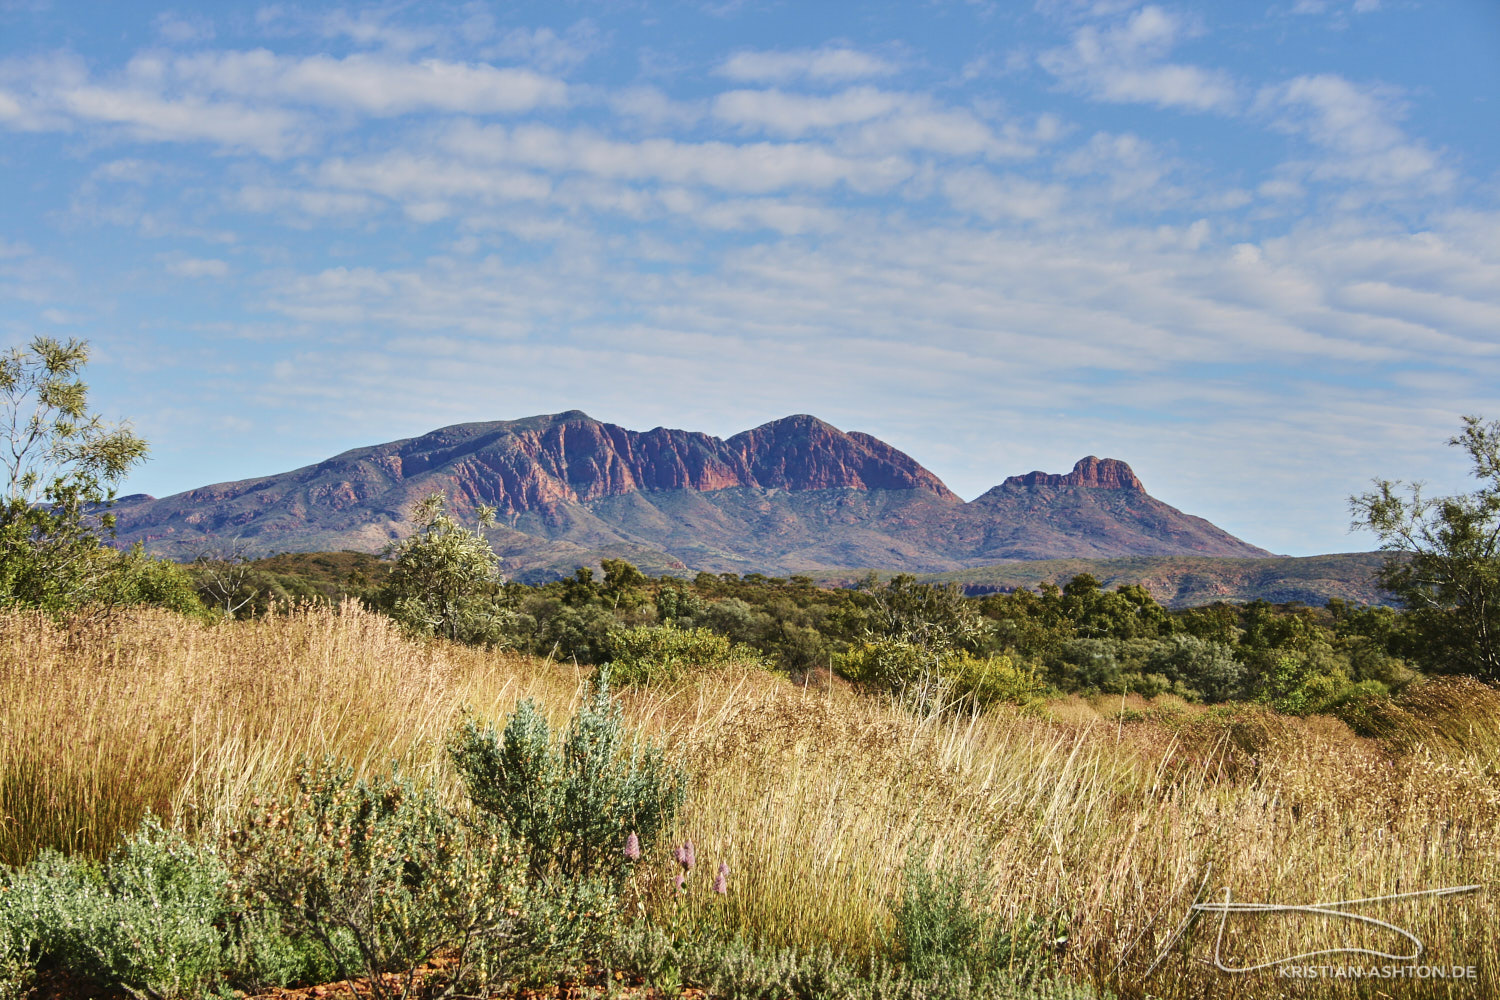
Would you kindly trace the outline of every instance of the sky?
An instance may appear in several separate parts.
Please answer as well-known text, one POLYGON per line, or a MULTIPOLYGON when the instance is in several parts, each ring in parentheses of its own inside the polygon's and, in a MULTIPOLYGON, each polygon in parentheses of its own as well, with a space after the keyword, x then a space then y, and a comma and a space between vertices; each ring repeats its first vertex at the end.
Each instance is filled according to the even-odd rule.
POLYGON ((1500 4, 1490 0, 1220 0, 1216 2, 628 2, 153 5, 0 0, 0 347, 44 336, 89 340, 91 405, 110 420, 129 420, 152 452, 120 490, 166 495, 209 483, 267 475, 447 425, 577 409, 628 428, 678 427, 724 436, 797 412, 879 437, 913 456, 968 500, 1013 474, 1066 471, 1088 454, 1128 461, 1153 495, 1279 554, 1371 550, 1374 536, 1349 530, 1348 498, 1376 477, 1426 480, 1430 493, 1472 489, 1464 456, 1446 445, 1466 413, 1500 419, 1500 4))

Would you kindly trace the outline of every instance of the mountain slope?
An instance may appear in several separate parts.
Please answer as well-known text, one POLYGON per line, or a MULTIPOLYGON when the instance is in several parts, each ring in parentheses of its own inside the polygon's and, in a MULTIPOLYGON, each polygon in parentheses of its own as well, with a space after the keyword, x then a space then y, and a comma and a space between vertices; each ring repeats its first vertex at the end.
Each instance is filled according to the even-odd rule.
POLYGON ((1191 554, 1254 557, 1269 554, 1151 497, 1126 463, 1111 459, 1083 458, 1069 474, 1015 476, 968 504, 911 457, 867 434, 844 432, 809 415, 790 416, 721 440, 706 434, 662 428, 637 433, 574 411, 510 421, 455 425, 409 439, 354 450, 285 474, 204 487, 163 499, 126 497, 116 507, 119 543, 143 542, 154 551, 184 559, 216 541, 238 538, 251 553, 340 549, 373 552, 412 530, 405 514, 422 495, 442 489, 460 517, 482 503, 497 508, 502 525, 490 535, 511 574, 565 573, 605 556, 623 557, 655 571, 796 573, 854 566, 937 573, 1007 559, 1191 554))

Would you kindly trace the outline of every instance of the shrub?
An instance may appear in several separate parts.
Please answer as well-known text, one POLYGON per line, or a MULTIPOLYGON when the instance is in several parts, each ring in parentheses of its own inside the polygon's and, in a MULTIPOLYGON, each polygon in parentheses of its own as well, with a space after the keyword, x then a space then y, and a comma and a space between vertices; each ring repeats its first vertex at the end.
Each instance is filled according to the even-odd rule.
MULTIPOLYGON (((1352 683, 1345 668, 1346 661, 1335 653, 1327 643, 1313 640, 1304 650, 1290 649, 1274 649, 1254 652, 1250 658, 1251 673, 1255 680, 1259 699, 1285 714, 1310 714, 1324 711, 1339 702, 1352 683)), ((1367 686, 1365 692, 1374 690, 1367 686)))
POLYGON ((25 348, 14 347, 0 355, 0 426, 6 453, 0 476, 4 481, 0 504, 0 606, 35 607, 57 613, 100 600, 101 577, 109 570, 111 560, 101 558, 101 542, 113 537, 114 519, 107 511, 115 499, 115 487, 146 454, 148 446, 125 426, 111 426, 87 409, 87 387, 80 376, 89 356, 87 342, 37 337, 25 348))
POLYGON ((997 970, 1009 970, 1015 960, 1015 936, 976 907, 983 883, 977 870, 954 865, 933 868, 923 863, 914 854, 908 857, 901 899, 895 911, 894 953, 909 975, 918 979, 943 978, 961 973, 979 979, 997 970))
POLYGON ((725 636, 734 642, 749 643, 762 639, 775 625, 770 616, 738 598, 731 597, 710 603, 700 609, 692 620, 694 624, 725 636))
POLYGON ((442 951, 453 952, 455 980, 478 979, 482 986, 505 969, 505 951, 524 937, 524 856, 511 844, 502 825, 490 822, 470 823, 440 804, 431 788, 419 788, 398 775, 355 781, 352 769, 327 758, 319 766, 301 768, 296 778, 297 793, 292 802, 268 808, 232 838, 236 851, 236 885, 252 903, 268 907, 282 922, 293 946, 299 938, 317 942, 343 980, 363 971, 378 998, 390 993, 377 974, 398 971, 404 974, 403 997, 412 990, 416 968, 442 951))
POLYGON ((882 586, 871 575, 860 586, 860 607, 846 610, 846 627, 854 627, 873 639, 897 640, 925 650, 977 649, 988 630, 975 603, 966 599, 958 584, 926 584, 907 574, 899 574, 882 586))
POLYGON ((638 734, 627 738, 620 707, 609 698, 609 670, 601 669, 568 727, 560 745, 553 743, 546 719, 531 700, 521 702, 507 719, 502 733, 469 719, 450 736, 449 753, 475 806, 499 818, 526 848, 535 878, 559 875, 565 879, 619 876, 627 869, 621 852, 629 834, 635 833, 642 851, 647 851, 683 804, 687 775, 667 762, 661 747, 642 743, 638 734))
POLYGON ((1004 703, 1026 705, 1045 698, 1052 690, 1032 666, 1006 655, 976 656, 960 651, 941 659, 940 672, 951 682, 954 695, 968 698, 980 706, 1004 703))
POLYGON ((865 643, 833 658, 836 671, 856 684, 893 693, 908 705, 920 709, 942 709, 961 699, 984 707, 1003 702, 1024 705, 1046 696, 1051 688, 1033 669, 1006 655, 977 656, 964 650, 934 651, 903 640, 886 640, 865 643))
MULTIPOLYGON (((230 942, 230 964, 234 970, 233 981, 235 985, 253 994, 265 993, 274 988, 326 983, 338 977, 340 971, 328 950, 315 939, 294 931, 274 908, 256 906, 241 911, 237 916, 234 934, 230 942)), ((334 930, 340 953, 352 953, 357 946, 346 932, 334 930)))
POLYGON ((867 687, 898 693, 927 681, 936 680, 940 675, 940 654, 899 639, 883 639, 863 643, 833 658, 834 670, 854 683, 867 687))
POLYGON ((859 995, 860 978, 855 964, 827 947, 807 954, 788 948, 763 947, 740 935, 725 940, 711 934, 676 936, 648 921, 641 921, 621 931, 611 951, 610 961, 620 969, 640 977, 663 993, 671 993, 686 985, 702 987, 708 995, 733 1000, 829 1000, 859 995))
POLYGON ((1148 657, 1149 670, 1164 676, 1181 687, 1197 692, 1204 702, 1222 702, 1244 697, 1247 675, 1245 667, 1235 657, 1232 649, 1222 643, 1180 633, 1158 643, 1148 657))
POLYGON ((553 600, 528 603, 527 611, 540 623, 533 640, 533 649, 537 654, 560 660, 569 660, 581 664, 599 664, 609 658, 609 632, 617 626, 617 620, 609 610, 595 604, 569 605, 553 600))
POLYGON ((615 967, 640 977, 663 993, 673 993, 685 986, 701 987, 708 996, 730 1000, 993 1000, 1096 1000, 1102 995, 1085 984, 1074 984, 1061 977, 1045 977, 1028 971, 1012 972, 1000 967, 972 968, 963 963, 939 962, 935 970, 923 971, 878 956, 868 961, 843 955, 826 946, 810 951, 766 946, 742 935, 724 938, 709 934, 678 936, 643 920, 619 933, 609 956, 615 967))
POLYGON ((608 639, 611 678, 622 685, 668 682, 679 678, 694 668, 710 668, 732 663, 738 652, 729 638, 705 628, 684 629, 665 624, 611 629, 608 639))
POLYGON ((164 829, 154 817, 148 817, 102 867, 48 851, 7 878, 0 901, 0 958, 21 970, 5 988, 17 990, 29 964, 43 958, 139 997, 177 998, 200 995, 217 981, 228 965, 222 926, 227 918, 227 870, 214 850, 191 844, 178 833, 164 829))

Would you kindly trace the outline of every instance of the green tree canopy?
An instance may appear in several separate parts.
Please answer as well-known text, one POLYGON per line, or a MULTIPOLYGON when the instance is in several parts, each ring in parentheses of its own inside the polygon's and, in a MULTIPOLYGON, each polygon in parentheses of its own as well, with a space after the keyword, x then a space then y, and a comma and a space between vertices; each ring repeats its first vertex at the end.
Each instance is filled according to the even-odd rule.
POLYGON ((1398 555, 1388 561, 1380 572, 1380 584, 1396 596, 1408 611, 1415 656, 1428 670, 1469 674, 1491 681, 1500 680, 1500 477, 1500 420, 1487 423, 1477 416, 1465 416, 1463 431, 1448 443, 1467 452, 1482 486, 1471 493, 1435 498, 1424 497, 1421 484, 1375 479, 1374 490, 1349 498, 1353 527, 1373 530, 1380 538, 1382 548, 1398 555))
MULTIPOLYGON (((468 530, 447 513, 445 494, 435 491, 414 504, 411 516, 419 527, 412 536, 387 548, 387 555, 396 560, 383 593, 383 601, 400 623, 418 634, 434 635, 465 643, 494 644, 501 641, 515 614, 504 607, 499 562, 482 530, 468 530)), ((480 505, 476 511, 481 529, 494 524, 494 509, 480 505)))
POLYGON ((102 540, 113 535, 113 516, 106 511, 115 498, 115 488, 132 466, 144 459, 148 446, 126 426, 109 424, 88 411, 87 387, 79 375, 89 356, 86 342, 37 337, 25 348, 13 348, 0 358, 0 468, 6 491, 0 503, 0 604, 62 609, 96 598, 103 578, 117 562, 100 549, 102 540))

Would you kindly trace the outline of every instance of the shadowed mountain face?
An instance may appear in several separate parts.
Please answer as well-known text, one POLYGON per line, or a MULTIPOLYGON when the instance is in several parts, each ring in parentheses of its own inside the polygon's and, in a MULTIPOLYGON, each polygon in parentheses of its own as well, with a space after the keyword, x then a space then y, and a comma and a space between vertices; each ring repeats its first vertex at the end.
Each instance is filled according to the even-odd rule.
POLYGON ((1068 475, 1017 475, 967 504, 912 458, 871 436, 839 430, 809 415, 787 417, 725 439, 665 427, 638 433, 571 411, 514 421, 455 425, 418 437, 346 452, 321 463, 275 476, 209 486, 160 499, 140 495, 123 498, 116 507, 119 544, 141 541, 152 551, 180 558, 238 538, 251 553, 345 549, 374 552, 412 530, 405 514, 422 495, 441 489, 461 518, 482 503, 497 508, 502 525, 490 535, 510 574, 563 574, 605 556, 624 557, 650 570, 789 573, 856 567, 935 572, 1009 559, 1154 555, 1264 556, 1269 554, 1150 497, 1127 464, 1111 459, 1083 458, 1068 475))

